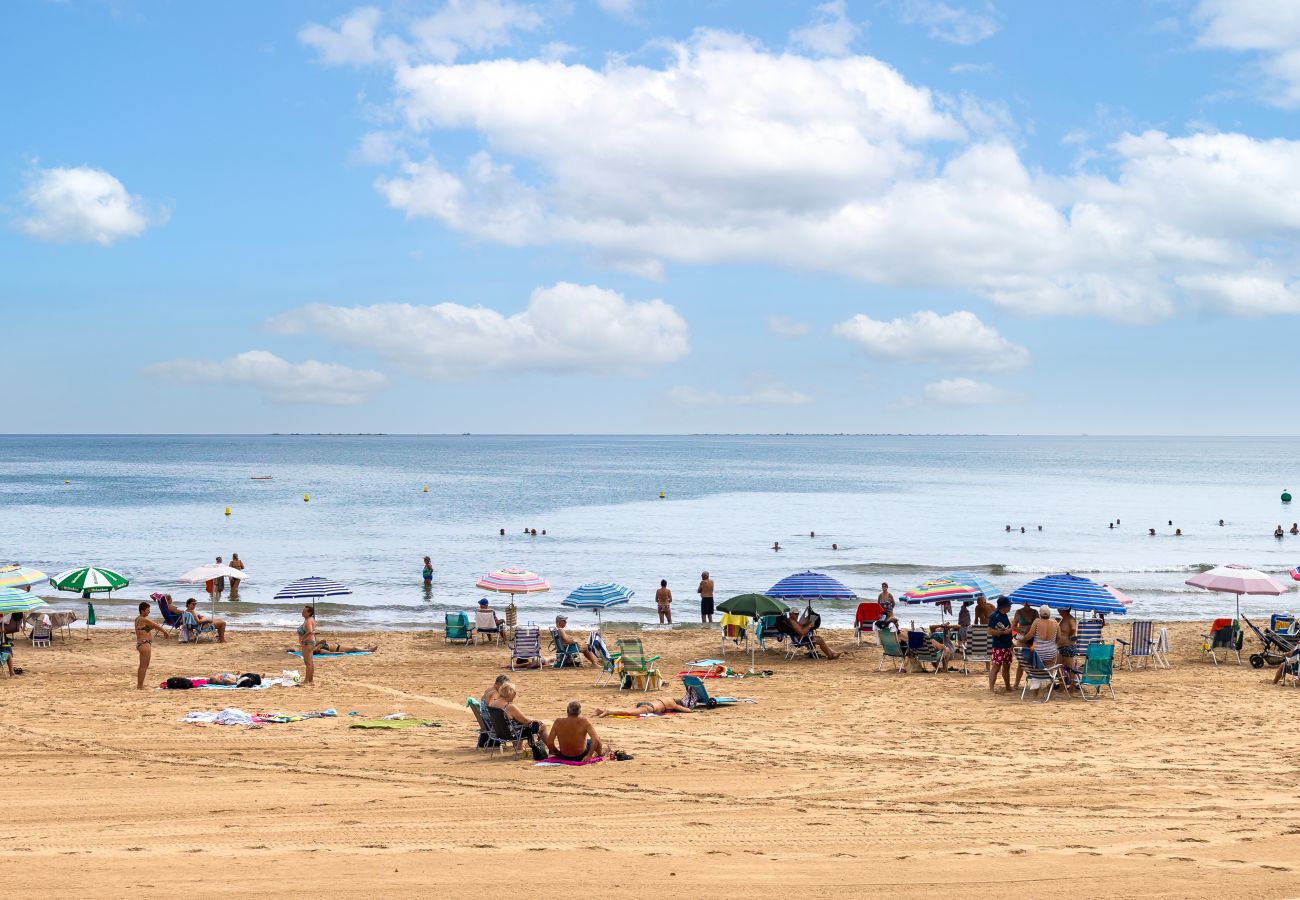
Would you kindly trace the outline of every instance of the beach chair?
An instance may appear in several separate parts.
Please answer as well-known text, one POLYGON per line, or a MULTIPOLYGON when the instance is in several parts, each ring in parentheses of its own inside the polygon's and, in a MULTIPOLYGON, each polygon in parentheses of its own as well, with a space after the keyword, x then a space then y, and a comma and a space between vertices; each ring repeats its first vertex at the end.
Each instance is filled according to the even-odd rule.
POLYGON ((0 643, 0 671, 3 671, 6 677, 9 677, 8 664, 12 656, 12 645, 7 639, 0 643))
POLYGON ((1270 630, 1280 637, 1291 637, 1300 636, 1300 622, 1295 615, 1273 613, 1270 618, 1270 630))
POLYGON ((181 611, 176 608, 169 594, 154 593, 150 596, 157 604, 165 626, 175 629, 183 625, 181 611))
POLYGON ((486 715, 490 737, 496 742, 495 747, 500 752, 504 752, 506 745, 511 745, 517 758, 525 739, 522 733, 522 727, 507 716, 504 710, 492 706, 488 706, 482 710, 486 715))
POLYGON ((721 706, 738 704, 751 701, 738 698, 711 696, 704 682, 700 677, 693 675, 683 675, 682 680, 686 690, 683 705, 693 708, 700 707, 711 709, 721 706))
POLYGON ((988 632, 988 625, 971 625, 963 655, 966 666, 973 662, 978 663, 991 664, 991 637, 988 632))
POLYGON ((814 639, 815 630, 811 630, 801 637, 791 633, 787 648, 786 659, 792 659, 801 651, 806 650, 810 658, 816 660, 823 658, 814 639))
POLYGON ((499 739, 494 736, 491 725, 487 718, 479 700, 472 698, 468 698, 466 703, 479 727, 479 734, 476 749, 485 750, 497 749, 500 744, 499 739))
POLYGON ((601 665, 601 672, 596 681, 594 686, 603 686, 618 673, 618 654, 611 654, 605 644, 599 631, 593 631, 590 635, 588 641, 588 649, 599 661, 601 665))
POLYGON ((211 622, 207 621, 202 622, 198 620, 197 616, 187 610, 182 613, 182 626, 187 636, 187 641, 194 643, 200 643, 205 636, 210 640, 215 642, 218 635, 217 627, 211 622))
POLYGON ((755 625, 754 636, 760 650, 766 650, 766 640, 769 635, 778 642, 784 641, 784 634, 777 629, 777 621, 782 617, 775 615, 765 615, 758 619, 755 625))
POLYGON ((1121 645, 1121 661, 1126 661, 1128 669, 1133 670, 1137 661, 1141 660, 1141 666, 1144 667, 1155 658, 1155 642, 1152 633, 1154 623, 1150 619, 1131 622, 1131 632, 1129 641, 1117 638, 1115 642, 1121 645))
POLYGON ((906 663, 907 655, 900 643, 897 634, 889 628, 883 628, 876 633, 882 650, 881 660, 876 671, 881 671, 885 669, 888 659, 896 660, 895 671, 900 673, 904 671, 906 663))
POLYGON ((732 648, 747 650, 749 645, 748 627, 749 623, 748 617, 733 614, 725 613, 720 620, 721 640, 722 653, 732 648))
POLYGON ((864 643, 863 638, 864 634, 870 635, 875 629, 877 624, 882 618, 884 614, 883 606, 876 602, 864 602, 859 604, 855 613, 854 629, 856 643, 860 646, 864 643))
POLYGON ((490 643, 500 644, 502 639, 502 628, 497 623, 496 616, 493 610, 479 608, 475 614, 474 633, 477 640, 480 636, 490 643))
POLYGON ((1019 658, 1025 674, 1025 680, 1021 698, 1022 702, 1030 690, 1041 690, 1046 687, 1046 694, 1040 702, 1048 702, 1055 688, 1059 686, 1068 690, 1064 675, 1063 667, 1059 661, 1049 666, 1045 666, 1031 648, 1021 648, 1019 658))
POLYGON ((1210 632, 1202 635, 1204 640, 1203 649, 1212 659, 1215 665, 1218 665, 1217 653, 1221 652, 1233 654, 1240 666, 1241 662, 1238 645, 1238 634, 1235 620, 1221 618, 1213 621, 1210 632))
POLYGON ((1168 631, 1167 627, 1162 626, 1157 633, 1154 641, 1153 650, 1153 656, 1157 665, 1161 668, 1167 669, 1172 667, 1169 657, 1171 649, 1168 631))
POLYGON ((647 657, 641 640, 635 639, 621 639, 617 641, 619 652, 619 663, 621 674, 620 689, 633 689, 639 685, 643 691, 648 691, 653 687, 657 687, 663 682, 654 664, 659 660, 659 656, 647 657))
POLYGON ((580 654, 578 646, 573 643, 562 644, 558 628, 550 628, 550 635, 555 656, 553 667, 558 669, 568 666, 576 668, 580 666, 579 658, 580 654))
POLYGON ((30 643, 33 648, 50 648, 52 645, 53 630, 51 625, 34 622, 28 635, 30 643))
POLYGON ((1101 687, 1105 686, 1114 700, 1115 696, 1112 685, 1114 644, 1091 643, 1088 647, 1082 672, 1077 683, 1081 699, 1099 700, 1101 687), (1094 694, 1090 699, 1083 690, 1087 687, 1093 688, 1094 694))
POLYGON ((933 665, 932 673, 937 673, 942 664, 944 655, 942 650, 931 647, 928 641, 928 635, 920 632, 909 632, 908 636, 909 644, 907 651, 908 658, 915 660, 921 664, 923 672, 925 664, 933 665), (915 641, 914 635, 920 635, 920 642, 915 641))
POLYGON ((1078 622, 1074 643, 1075 659, 1086 659, 1089 647, 1101 641, 1103 624, 1100 619, 1086 619, 1078 622))
POLYGON ((540 643, 540 630, 536 627, 520 627, 515 630, 513 638, 507 644, 510 654, 510 669, 515 670, 518 662, 522 660, 527 661, 535 659, 540 661, 542 657, 540 643))
POLYGON ((468 616, 465 612, 445 613, 444 618, 444 644, 458 642, 469 645, 474 643, 473 628, 469 625, 468 616))

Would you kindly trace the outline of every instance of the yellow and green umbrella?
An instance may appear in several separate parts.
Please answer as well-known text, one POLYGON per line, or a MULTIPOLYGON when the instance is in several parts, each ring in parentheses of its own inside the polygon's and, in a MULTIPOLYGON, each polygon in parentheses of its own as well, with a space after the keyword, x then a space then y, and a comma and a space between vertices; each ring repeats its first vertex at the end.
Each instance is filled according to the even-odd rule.
POLYGON ((2 587, 0 591, 0 614, 23 613, 46 607, 47 603, 39 597, 29 592, 11 587, 2 587))
POLYGON ((33 568, 17 564, 0 566, 0 588, 22 588, 44 583, 48 577, 45 573, 33 568))

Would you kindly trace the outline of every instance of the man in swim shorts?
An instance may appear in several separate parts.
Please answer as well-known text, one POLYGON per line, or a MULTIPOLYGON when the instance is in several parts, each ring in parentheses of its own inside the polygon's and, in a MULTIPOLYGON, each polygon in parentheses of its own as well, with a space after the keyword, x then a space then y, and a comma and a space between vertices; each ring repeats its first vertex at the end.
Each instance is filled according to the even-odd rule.
POLYGON ((569 762, 585 762, 604 755, 602 743, 590 721, 582 713, 581 703, 575 700, 568 703, 565 717, 555 720, 551 727, 547 745, 552 756, 569 762))
POLYGON ((991 665, 989 671, 989 691, 995 692, 997 677, 1001 672, 1006 691, 1011 692, 1010 669, 1013 652, 1013 634, 1009 614, 1011 603, 1007 597, 1003 596, 998 599, 996 610, 990 615, 988 623, 988 632, 991 638, 991 665))

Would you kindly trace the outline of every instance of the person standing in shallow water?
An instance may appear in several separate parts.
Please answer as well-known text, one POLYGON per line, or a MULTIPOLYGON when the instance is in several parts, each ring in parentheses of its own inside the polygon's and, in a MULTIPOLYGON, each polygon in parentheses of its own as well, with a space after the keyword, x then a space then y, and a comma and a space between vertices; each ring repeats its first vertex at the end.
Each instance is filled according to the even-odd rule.
MULTIPOLYGON (((230 587, 230 601, 238 600, 238 597, 241 579, 232 577, 230 587)), ((232 553, 229 567, 242 572, 245 567, 243 562, 240 558, 238 553, 232 553)))
POLYGON ((701 580, 697 589, 701 602, 701 621, 705 623, 712 623, 714 613, 714 584, 708 571, 703 571, 701 575, 701 580))
POLYGON ((671 607, 672 599, 672 594, 667 585, 666 579, 661 579, 661 584, 655 595, 655 600, 660 624, 672 624, 672 619, 671 607))

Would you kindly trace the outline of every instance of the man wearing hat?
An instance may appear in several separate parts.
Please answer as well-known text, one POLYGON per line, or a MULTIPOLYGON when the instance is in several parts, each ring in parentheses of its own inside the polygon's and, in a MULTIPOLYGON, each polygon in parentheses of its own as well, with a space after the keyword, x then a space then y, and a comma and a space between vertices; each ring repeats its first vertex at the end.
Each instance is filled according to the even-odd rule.
POLYGON ((1005 596, 1000 596, 997 602, 996 610, 990 615, 988 622, 988 632, 991 638, 991 665, 989 671, 989 691, 995 691, 998 673, 1001 673, 1006 690, 1011 692, 1010 669, 1013 652, 1013 635, 1009 612, 1012 602, 1005 596))
POLYGON ((476 617, 475 630, 477 634, 488 635, 501 634, 503 622, 491 607, 488 599, 484 597, 478 601, 478 613, 476 617), (489 619, 496 624, 492 625, 485 624, 489 619))
POLYGON ((563 614, 559 614, 555 618, 557 639, 560 647, 575 647, 590 664, 599 666, 600 662, 586 645, 580 640, 581 636, 575 633, 571 634, 566 629, 568 617, 563 614))

